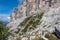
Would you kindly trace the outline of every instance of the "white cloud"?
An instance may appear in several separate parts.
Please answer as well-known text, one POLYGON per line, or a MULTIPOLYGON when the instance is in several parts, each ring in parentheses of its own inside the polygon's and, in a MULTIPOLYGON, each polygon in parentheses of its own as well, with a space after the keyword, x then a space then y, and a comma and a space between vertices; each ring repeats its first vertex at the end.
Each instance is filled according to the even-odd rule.
POLYGON ((8 17, 6 18, 10 20, 10 17, 8 17))
POLYGON ((9 14, 0 14, 0 21, 10 21, 10 17, 9 14))
POLYGON ((9 14, 0 14, 0 16, 9 16, 9 14))

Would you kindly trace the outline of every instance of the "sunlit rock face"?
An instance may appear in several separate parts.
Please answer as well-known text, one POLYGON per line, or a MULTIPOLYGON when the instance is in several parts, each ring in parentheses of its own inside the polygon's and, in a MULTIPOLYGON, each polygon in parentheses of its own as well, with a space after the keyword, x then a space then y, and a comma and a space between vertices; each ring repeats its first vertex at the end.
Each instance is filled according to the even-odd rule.
POLYGON ((60 37, 59 35, 60 35, 59 33, 60 33, 60 7, 57 8, 51 8, 51 9, 50 8, 49 11, 42 14, 40 13, 41 14, 40 16, 37 16, 39 13, 36 14, 29 17, 24 17, 17 20, 15 20, 15 22, 10 23, 10 26, 11 26, 10 30, 9 30, 14 35, 14 37, 12 36, 11 37, 15 38, 14 40, 16 40, 16 38, 18 38, 21 37, 21 40, 23 40, 24 39, 25 40, 25 39, 28 40, 29 38, 27 36, 29 36, 31 38, 31 40, 34 39, 35 37, 40 37, 46 40, 50 40, 49 39, 45 37, 46 33, 54 33, 55 32, 60 37), (21 23, 24 23, 24 24, 21 24, 21 23), (25 19, 28 18, 28 19, 25 19), (26 20, 28 20, 26 21, 26 20), (35 27, 35 26, 37 26, 35 27), (32 21, 32 22, 31 22, 32 21), (37 21, 37 22, 36 22, 37 21), (36 23, 35 23, 36 22, 36 23), (35 24, 34 23, 35 23, 35 24), (38 24, 37 23, 38 23, 38 24), (31 38, 32 37, 32 38, 31 38))
POLYGON ((35 13, 47 8, 47 9, 51 7, 56 8, 54 7, 59 7, 60 5, 60 0, 22 0, 21 4, 19 5, 18 6, 18 7, 13 9, 11 16, 11 21, 13 21, 24 16, 29 16, 35 14, 35 13))
MULTIPOLYGON (((60 0, 23 0, 22 3, 17 7, 19 8, 14 9, 14 10, 11 15, 11 19, 12 23, 11 21, 8 25, 10 28, 9 32, 11 32, 14 36, 13 38, 13 36, 9 37, 10 40, 11 38, 12 37, 13 40, 17 40, 17 38, 22 38, 19 40, 29 40, 31 37, 31 40, 37 36, 38 37, 40 37, 46 40, 50 40, 49 39, 45 37, 46 33, 54 33, 55 31, 56 35, 59 35, 60 35, 59 32, 60 34, 60 0), (42 14, 40 13, 43 12, 42 14), (57 31, 58 29, 58 33, 57 31), (29 37, 30 37, 30 38, 29 39, 29 37)), ((59 37, 60 37, 60 36, 59 36, 59 37)))

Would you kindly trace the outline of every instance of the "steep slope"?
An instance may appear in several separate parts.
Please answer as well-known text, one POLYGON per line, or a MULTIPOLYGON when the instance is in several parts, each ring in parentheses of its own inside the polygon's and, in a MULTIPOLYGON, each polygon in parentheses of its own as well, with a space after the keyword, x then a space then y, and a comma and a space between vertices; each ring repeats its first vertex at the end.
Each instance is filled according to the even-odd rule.
POLYGON ((13 34, 9 36, 9 38, 10 40, 12 39, 12 40, 16 40, 21 38, 21 40, 25 40, 26 39, 26 40, 32 40, 36 38, 38 38, 38 39, 41 38, 41 40, 60 40, 60 39, 57 38, 57 37, 52 34, 52 33, 55 33, 59 38, 60 36, 59 36, 60 35, 59 32, 60 32, 60 7, 59 8, 52 8, 48 12, 39 12, 37 14, 34 14, 35 15, 29 16, 28 17, 27 16, 22 19, 22 18, 18 20, 16 20, 16 23, 18 23, 18 25, 14 24, 11 25, 12 26, 9 31, 10 32, 13 34), (19 23, 18 21, 20 21, 19 23), (46 35, 48 35, 47 37, 46 35), (58 30, 56 31, 56 30, 58 30), (49 33, 47 34, 47 33, 49 33), (13 26, 12 25, 13 25, 13 26), (12 37, 12 38, 11 38, 12 37))
POLYGON ((21 23, 18 25, 24 27, 24 29, 22 29, 22 32, 27 32, 27 29, 29 31, 30 30, 34 30, 32 29, 37 28, 35 27, 41 23, 41 18, 42 20, 43 13, 39 13, 39 14, 31 16, 27 18, 21 23))

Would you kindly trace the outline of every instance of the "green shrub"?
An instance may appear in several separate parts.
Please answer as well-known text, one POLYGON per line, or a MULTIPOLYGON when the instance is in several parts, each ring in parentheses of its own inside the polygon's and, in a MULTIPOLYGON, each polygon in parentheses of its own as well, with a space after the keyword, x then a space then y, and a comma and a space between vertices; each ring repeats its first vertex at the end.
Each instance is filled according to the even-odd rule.
POLYGON ((2 22, 1 24, 0 22, 0 40, 7 40, 7 36, 8 37, 10 33, 8 32, 9 28, 8 27, 4 27, 2 22))
POLYGON ((16 40, 21 40, 21 38, 16 38, 16 40))
POLYGON ((45 40, 43 38, 39 37, 38 38, 34 38, 34 40, 45 40))
POLYGON ((59 39, 55 36, 49 33, 48 33, 44 36, 50 40, 60 40, 60 39, 59 39))
POLYGON ((43 12, 41 13, 40 13, 35 16, 34 15, 26 18, 24 21, 19 24, 19 26, 26 27, 21 31, 25 33, 29 27, 29 30, 36 28, 37 25, 40 25, 38 24, 42 22, 39 20, 41 20, 43 16, 43 12), (31 28, 30 29, 30 27, 31 27, 31 28))
POLYGON ((45 40, 43 38, 39 38, 39 40, 45 40))
POLYGON ((19 24, 19 26, 24 26, 31 17, 32 19, 32 16, 28 17, 24 20, 24 21, 19 24))

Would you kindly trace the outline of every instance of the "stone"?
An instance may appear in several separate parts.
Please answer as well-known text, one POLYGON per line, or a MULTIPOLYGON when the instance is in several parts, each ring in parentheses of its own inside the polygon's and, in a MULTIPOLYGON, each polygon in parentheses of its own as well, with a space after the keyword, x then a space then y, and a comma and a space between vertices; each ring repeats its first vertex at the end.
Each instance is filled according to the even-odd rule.
POLYGON ((35 14, 35 13, 40 11, 44 9, 46 10, 46 8, 55 7, 53 8, 58 7, 60 6, 60 0, 22 0, 22 3, 17 7, 19 8, 14 8, 10 17, 11 17, 11 21, 13 21, 24 16, 29 16, 35 14), (16 10, 17 9, 19 10, 16 10), (15 11, 15 12, 14 13, 14 11, 15 11))

